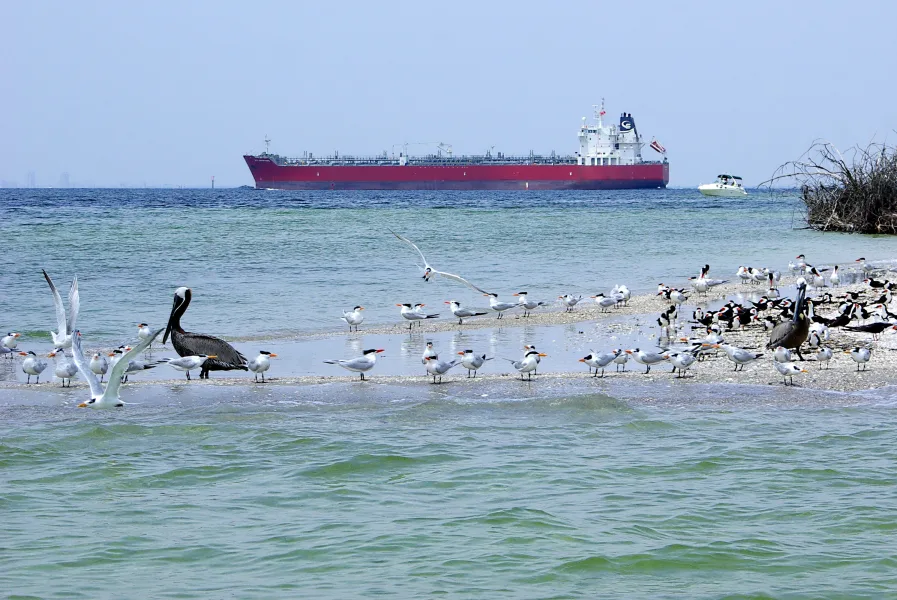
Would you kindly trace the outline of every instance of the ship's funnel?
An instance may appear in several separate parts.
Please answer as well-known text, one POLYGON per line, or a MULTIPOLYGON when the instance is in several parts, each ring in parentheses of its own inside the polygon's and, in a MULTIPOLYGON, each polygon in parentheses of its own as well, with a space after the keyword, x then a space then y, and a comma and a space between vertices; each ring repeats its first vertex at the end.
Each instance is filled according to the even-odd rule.
POLYGON ((621 133, 627 133, 635 130, 635 124, 634 119, 630 113, 623 113, 620 118, 619 127, 621 133))

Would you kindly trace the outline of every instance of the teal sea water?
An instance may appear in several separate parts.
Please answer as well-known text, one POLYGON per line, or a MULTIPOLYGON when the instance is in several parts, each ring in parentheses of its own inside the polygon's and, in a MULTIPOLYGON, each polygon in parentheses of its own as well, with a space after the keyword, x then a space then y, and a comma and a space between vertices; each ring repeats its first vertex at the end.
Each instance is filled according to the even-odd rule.
MULTIPOLYGON (((119 411, 78 411, 46 389, 8 388, 0 396, 0 595, 12 598, 196 598, 349 597, 554 598, 889 598, 897 587, 897 473, 897 404, 892 390, 850 395, 734 386, 654 387, 627 382, 603 395, 528 384, 516 394, 484 395, 440 385, 422 390, 394 385, 241 386, 146 385, 133 405, 119 411)), ((388 235, 391 227, 419 242, 434 264, 506 294, 523 289, 548 299, 564 292, 596 293, 620 282, 646 292, 665 279, 683 279, 707 261, 721 278, 745 263, 785 269, 788 259, 803 252, 813 264, 897 258, 897 241, 887 238, 824 235, 801 229, 793 199, 755 195, 748 203, 706 199, 684 190, 582 194, 296 194, 242 190, 3 190, 0 207, 7 234, 0 258, 0 329, 26 332, 30 344, 39 344, 54 315, 40 267, 48 268, 60 285, 77 272, 82 298, 81 328, 92 338, 115 344, 140 320, 163 324, 175 286, 190 285, 196 296, 184 322, 232 339, 277 343, 342 327, 338 311, 362 303, 372 323, 395 321, 395 301, 441 303, 449 293, 471 304, 479 299, 462 287, 420 281, 410 250, 388 235)))

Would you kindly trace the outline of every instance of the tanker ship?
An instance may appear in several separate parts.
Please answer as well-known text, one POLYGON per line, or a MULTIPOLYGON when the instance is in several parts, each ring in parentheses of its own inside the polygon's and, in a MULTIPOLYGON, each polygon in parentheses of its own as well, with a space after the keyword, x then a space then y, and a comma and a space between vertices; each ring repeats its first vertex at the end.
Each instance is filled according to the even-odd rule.
POLYGON ((300 158, 288 158, 268 152, 266 139, 266 151, 260 155, 243 155, 258 189, 315 190, 581 190, 665 188, 669 181, 669 165, 664 147, 654 139, 647 145, 661 156, 662 160, 650 161, 642 159, 643 142, 631 113, 622 113, 617 124, 605 125, 604 102, 595 108, 595 120, 588 124, 584 116, 578 133, 579 151, 571 155, 548 155, 510 156, 489 151, 482 155, 454 156, 450 145, 438 143, 436 152, 425 156, 409 156, 406 143, 398 154, 363 157, 336 154, 320 158, 309 153, 300 158))

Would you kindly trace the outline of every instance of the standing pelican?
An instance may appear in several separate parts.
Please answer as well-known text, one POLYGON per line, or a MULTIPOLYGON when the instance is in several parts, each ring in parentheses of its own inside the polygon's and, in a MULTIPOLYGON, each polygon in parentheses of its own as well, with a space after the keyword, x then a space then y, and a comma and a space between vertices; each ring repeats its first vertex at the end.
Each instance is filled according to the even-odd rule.
POLYGON ((50 288, 53 295, 58 328, 58 332, 50 332, 55 348, 70 348, 72 344, 72 335, 79 312, 80 304, 77 277, 74 278, 68 295, 69 307, 68 313, 66 313, 61 297, 49 275, 42 268, 42 272, 50 288))
POLYGON ((175 350, 180 357, 201 356, 216 356, 203 362, 200 371, 200 378, 208 378, 211 370, 248 370, 246 358, 229 344, 220 338, 204 334, 185 332, 181 326, 180 320, 190 304, 192 293, 190 288, 180 287, 175 291, 173 305, 163 339, 163 345, 170 335, 175 350))
POLYGON ((149 345, 163 330, 159 328, 148 338, 140 341, 117 362, 110 372, 110 379, 104 388, 90 367, 82 352, 80 331, 74 330, 72 338, 72 352, 74 361, 81 375, 89 383, 91 399, 78 405, 79 408, 87 407, 96 409, 117 407, 122 407, 124 403, 119 399, 119 392, 122 382, 123 376, 128 368, 129 362, 146 349, 149 345))
POLYGON ((769 341, 766 347, 772 349, 781 346, 785 348, 795 350, 800 360, 804 360, 800 352, 800 347, 807 339, 809 332, 809 320, 805 314, 806 306, 805 296, 806 292, 806 284, 801 284, 798 289, 798 295, 792 319, 776 325, 771 332, 769 341))

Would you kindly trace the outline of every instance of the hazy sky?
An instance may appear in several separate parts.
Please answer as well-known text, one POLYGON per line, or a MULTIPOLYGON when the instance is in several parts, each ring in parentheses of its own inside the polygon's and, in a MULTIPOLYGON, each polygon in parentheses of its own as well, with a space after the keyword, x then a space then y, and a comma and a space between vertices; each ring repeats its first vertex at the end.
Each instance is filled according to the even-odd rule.
POLYGON ((671 163, 671 185, 695 185, 726 169, 744 176, 749 186, 767 178, 779 163, 798 157, 815 138, 826 138, 843 147, 876 139, 897 142, 897 34, 897 2, 603 2, 462 1, 440 2, 326 2, 166 1, 156 2, 6 2, 0 68, 3 114, 0 124, 0 180, 24 185, 31 170, 40 186, 56 185, 65 171, 74 184, 208 186, 211 174, 220 186, 253 184, 241 154, 264 151, 264 136, 270 135, 272 152, 374 154, 404 142, 447 142, 456 153, 483 153, 489 146, 506 153, 573 153, 580 119, 604 96, 609 116, 632 112, 641 133, 666 145, 671 163))

